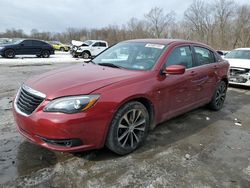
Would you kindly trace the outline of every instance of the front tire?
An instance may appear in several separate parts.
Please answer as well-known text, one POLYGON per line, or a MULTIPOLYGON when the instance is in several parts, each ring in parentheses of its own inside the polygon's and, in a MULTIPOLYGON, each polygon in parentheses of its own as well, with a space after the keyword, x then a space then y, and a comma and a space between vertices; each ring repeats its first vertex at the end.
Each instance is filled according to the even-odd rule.
POLYGON ((90 54, 89 52, 85 51, 82 53, 82 58, 87 59, 89 59, 91 55, 90 54))
POLYGON ((4 53, 4 57, 9 58, 14 58, 15 56, 15 51, 11 49, 7 49, 4 53))
POLYGON ((62 47, 61 46, 60 51, 64 52, 66 50, 62 47))
POLYGON ((149 126, 150 125, 149 114, 147 110, 143 104, 139 102, 134 101, 128 103, 121 107, 115 115, 113 119, 107 136, 106 145, 110 150, 120 155, 124 155, 130 153, 138 148, 145 140, 148 134, 149 126))
POLYGON ((227 85, 225 81, 220 81, 219 85, 218 85, 214 94, 210 103, 209 104, 209 108, 213 110, 217 111, 221 109, 224 103, 226 97, 227 85))

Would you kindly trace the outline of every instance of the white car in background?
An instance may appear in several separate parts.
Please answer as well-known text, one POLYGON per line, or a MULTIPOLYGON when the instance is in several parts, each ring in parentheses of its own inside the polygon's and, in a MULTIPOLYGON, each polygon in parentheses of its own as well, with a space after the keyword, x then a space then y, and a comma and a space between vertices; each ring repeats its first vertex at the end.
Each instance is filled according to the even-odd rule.
POLYGON ((229 83, 232 84, 239 85, 250 86, 250 48, 239 48, 232 51, 225 56, 224 59, 228 60, 230 64, 230 72, 229 83))
POLYGON ((88 40, 83 42, 79 41, 72 40, 73 48, 71 54, 72 52, 73 57, 81 57, 85 59, 90 59, 88 58, 96 56, 103 51, 108 48, 108 43, 106 41, 100 40, 88 40))

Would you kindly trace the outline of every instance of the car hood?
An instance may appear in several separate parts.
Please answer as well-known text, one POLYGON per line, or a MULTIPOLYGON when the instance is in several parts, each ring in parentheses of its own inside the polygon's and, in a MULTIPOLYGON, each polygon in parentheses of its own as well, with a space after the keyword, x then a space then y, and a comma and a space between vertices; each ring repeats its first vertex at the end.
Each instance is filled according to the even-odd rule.
POLYGON ((87 64, 80 64, 63 68, 45 73, 34 77, 29 80, 24 84, 36 90, 45 94, 47 99, 51 100, 52 99, 64 96, 80 95, 85 94, 90 94, 96 90, 104 87, 121 81, 130 78, 137 77, 144 73, 139 71, 133 71, 115 68, 107 67, 96 65, 91 63, 87 64))
POLYGON ((1 44, 0 42, 0 47, 4 47, 13 46, 15 44, 11 43, 3 43, 1 44))
POLYGON ((77 46, 81 46, 83 44, 89 45, 87 43, 80 41, 73 40, 71 41, 72 45, 77 46))
POLYGON ((235 67, 246 68, 250 69, 250 60, 244 59, 236 59, 224 58, 229 62, 230 66, 231 67, 235 67))

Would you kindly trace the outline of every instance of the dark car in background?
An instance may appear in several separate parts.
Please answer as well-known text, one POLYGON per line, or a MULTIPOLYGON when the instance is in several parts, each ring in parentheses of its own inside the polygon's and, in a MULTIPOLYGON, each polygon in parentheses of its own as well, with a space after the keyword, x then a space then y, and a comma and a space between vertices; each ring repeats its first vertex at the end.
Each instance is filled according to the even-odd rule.
POLYGON ((8 43, 4 44, 0 44, 0 55, 7 58, 13 58, 17 55, 35 55, 38 57, 48 58, 51 54, 54 54, 54 48, 49 44, 43 41, 31 39, 15 39, 8 43))

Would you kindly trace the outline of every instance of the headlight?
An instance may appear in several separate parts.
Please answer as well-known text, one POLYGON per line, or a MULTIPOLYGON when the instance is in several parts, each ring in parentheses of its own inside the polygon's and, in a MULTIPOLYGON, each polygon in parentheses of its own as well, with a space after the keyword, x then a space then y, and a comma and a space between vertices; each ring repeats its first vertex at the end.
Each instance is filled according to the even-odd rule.
POLYGON ((0 47, 0 51, 1 50, 5 47, 0 47))
POLYGON ((92 107, 98 99, 100 95, 84 95, 82 96, 78 96, 64 97, 56 99, 47 104, 44 109, 45 112, 60 112, 70 114, 84 111, 92 107))

